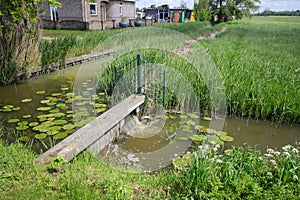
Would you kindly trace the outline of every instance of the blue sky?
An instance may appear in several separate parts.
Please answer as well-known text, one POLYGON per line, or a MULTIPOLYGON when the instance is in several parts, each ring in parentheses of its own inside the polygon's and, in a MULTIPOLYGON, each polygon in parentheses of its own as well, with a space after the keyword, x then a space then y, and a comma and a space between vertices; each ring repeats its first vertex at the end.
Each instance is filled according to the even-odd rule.
MULTIPOLYGON (((261 5, 260 11, 262 11, 268 8, 275 11, 294 10, 300 10, 300 0, 261 0, 261 5)), ((137 0, 137 4, 136 4, 138 8, 148 7, 153 4, 157 5, 168 4, 172 7, 181 5, 180 4, 181 0, 137 0)), ((182 1, 186 2, 189 8, 193 8, 193 6, 194 0, 184 0, 182 1)))

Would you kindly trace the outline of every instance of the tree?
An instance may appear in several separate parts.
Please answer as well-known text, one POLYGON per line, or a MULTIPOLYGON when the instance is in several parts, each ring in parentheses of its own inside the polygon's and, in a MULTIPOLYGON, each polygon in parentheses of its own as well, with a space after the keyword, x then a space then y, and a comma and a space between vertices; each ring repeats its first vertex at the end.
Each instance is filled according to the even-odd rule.
POLYGON ((198 21, 209 21, 211 18, 210 1, 211 0, 199 0, 194 2, 194 7, 195 19, 198 21))
POLYGON ((11 83, 17 79, 18 72, 25 71, 31 60, 35 60, 39 39, 39 26, 37 17, 39 11, 37 6, 39 3, 46 2, 53 5, 60 6, 60 4, 55 0, 9 0, 11 1, 4 0, 0 0, 0 53, 1 51, 0 60, 0 84, 6 85, 11 83))
POLYGON ((211 23, 217 23, 226 22, 235 19, 241 19, 244 17, 252 17, 251 12, 254 11, 258 10, 259 8, 260 0, 210 0, 210 4, 212 15, 211 23))

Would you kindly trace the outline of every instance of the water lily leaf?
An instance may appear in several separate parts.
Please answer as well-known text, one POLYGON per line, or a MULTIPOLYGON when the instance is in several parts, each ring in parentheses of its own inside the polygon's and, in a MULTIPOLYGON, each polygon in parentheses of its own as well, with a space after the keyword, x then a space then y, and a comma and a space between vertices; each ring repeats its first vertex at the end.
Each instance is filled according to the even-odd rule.
POLYGON ((203 130, 204 130, 204 126, 198 125, 197 126, 196 124, 195 129, 200 131, 203 130))
POLYGON ((67 92, 66 97, 70 97, 69 98, 74 96, 76 94, 74 93, 68 93, 67 92))
POLYGON ((186 167, 190 164, 191 160, 191 154, 186 154, 182 156, 182 158, 179 157, 173 160, 173 164, 175 168, 180 170, 186 167))
POLYGON ((43 133, 39 134, 37 134, 36 133, 35 138, 41 140, 46 138, 47 136, 47 134, 43 133))
POLYGON ((29 127, 30 126, 24 125, 20 126, 20 125, 16 127, 16 130, 23 131, 28 129, 29 127))
POLYGON ((188 119, 188 116, 186 115, 180 115, 180 118, 183 119, 188 119))
MULTIPOLYGON (((49 111, 50 114, 51 112, 51 114, 60 112, 59 108, 56 108, 49 111)), ((53 116, 52 115, 52 117, 53 117, 53 116)))
POLYGON ((105 111, 107 109, 105 108, 99 108, 95 110, 97 114, 98 113, 101 113, 105 111))
POLYGON ((53 138, 57 140, 62 139, 68 136, 68 133, 66 132, 63 132, 56 134, 53 138))
POLYGON ((6 122, 10 123, 15 123, 21 121, 19 119, 15 118, 16 119, 11 119, 6 122))
POLYGON ((18 140, 24 142, 28 142, 29 141, 29 137, 25 136, 22 136, 18 138, 18 140))
POLYGON ((40 123, 36 122, 33 122, 29 123, 30 128, 31 127, 34 127, 38 125, 40 123))
POLYGON ((59 133, 59 131, 51 130, 49 131, 47 131, 47 135, 51 136, 52 135, 57 135, 55 134, 59 133))
POLYGON ((48 99, 44 99, 46 100, 41 100, 40 103, 45 104, 51 103, 50 102, 50 100, 48 99))
POLYGON ((36 109, 39 111, 46 111, 51 110, 51 107, 40 107, 36 109))
POLYGON ((108 106, 106 104, 98 103, 94 104, 94 107, 99 108, 106 108, 108 106))
POLYGON ((6 109, 11 109, 15 107, 12 105, 6 105, 1 108, 6 109))
POLYGON ((20 107, 16 107, 12 108, 13 111, 17 111, 21 109, 20 107))
POLYGON ((29 123, 26 121, 21 121, 23 122, 18 122, 18 124, 16 125, 21 126, 25 126, 29 123))
POLYGON ((2 109, 3 112, 11 112, 13 110, 8 108, 6 109, 2 109))
POLYGON ((221 131, 220 131, 217 133, 219 136, 223 136, 221 135, 225 136, 229 133, 221 131))
POLYGON ((50 129, 48 130, 53 131, 58 131, 62 129, 62 126, 52 126, 48 128, 50 129))
POLYGON ((208 129, 210 128, 206 129, 206 132, 212 134, 218 135, 218 132, 216 130, 212 129, 208 129))
POLYGON ((230 142, 234 140, 234 138, 230 136, 226 135, 222 135, 221 134, 220 139, 227 142, 230 142))
POLYGON ((24 115, 23 118, 26 119, 31 117, 31 115, 27 114, 29 115, 24 115))
POLYGON ((67 87, 63 87, 59 89, 62 91, 65 91, 70 89, 67 87))
POLYGON ((65 112, 68 114, 73 114, 74 111, 73 110, 69 110, 65 112))
POLYGON ((57 113, 53 113, 53 117, 58 118, 64 117, 66 115, 63 113, 59 112, 57 113))
POLYGON ((188 113, 187 115, 191 118, 195 119, 199 118, 199 116, 193 113, 188 113))
POLYGON ((194 121, 190 120, 185 123, 189 126, 195 126, 196 124, 194 121))
POLYGON ((61 96, 62 96, 62 93, 54 93, 50 95, 54 97, 61 96))
POLYGON ((209 117, 203 117, 203 120, 206 121, 210 121, 213 120, 209 117))
POLYGON ((195 142, 200 142, 208 138, 204 135, 194 135, 189 138, 195 142))
POLYGON ((70 130, 75 128, 75 125, 71 124, 67 124, 63 126, 63 129, 66 130, 70 130))
POLYGON ((31 99, 22 99, 21 102, 24 103, 31 102, 33 100, 31 99))
POLYGON ((57 120, 52 122, 56 123, 54 124, 57 125, 63 125, 69 123, 65 120, 57 120))
POLYGON ((42 90, 41 91, 37 91, 36 93, 37 95, 41 95, 46 93, 46 91, 42 90))

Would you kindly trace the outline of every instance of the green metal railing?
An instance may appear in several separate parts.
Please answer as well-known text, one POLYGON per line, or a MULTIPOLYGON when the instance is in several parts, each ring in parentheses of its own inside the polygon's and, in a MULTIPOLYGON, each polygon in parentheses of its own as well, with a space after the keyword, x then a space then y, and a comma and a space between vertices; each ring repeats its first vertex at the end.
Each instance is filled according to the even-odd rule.
POLYGON ((155 100, 157 103, 162 104, 165 109, 166 103, 166 72, 155 65, 142 58, 142 57, 139 53, 136 57, 123 63, 121 66, 114 66, 115 86, 115 94, 116 96, 120 95, 120 91, 118 91, 123 89, 123 93, 125 88, 119 88, 118 82, 122 80, 123 84, 127 86, 126 90, 132 90, 129 92, 139 95, 145 94, 150 98, 155 100))

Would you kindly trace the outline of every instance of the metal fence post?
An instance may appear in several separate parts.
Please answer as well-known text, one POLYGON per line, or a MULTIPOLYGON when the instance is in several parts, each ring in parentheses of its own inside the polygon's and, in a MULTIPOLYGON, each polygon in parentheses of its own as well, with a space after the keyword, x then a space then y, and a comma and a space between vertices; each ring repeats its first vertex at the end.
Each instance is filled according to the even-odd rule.
POLYGON ((141 56, 139 53, 137 56, 137 81, 138 87, 137 94, 140 95, 141 95, 142 91, 141 78, 141 56))

